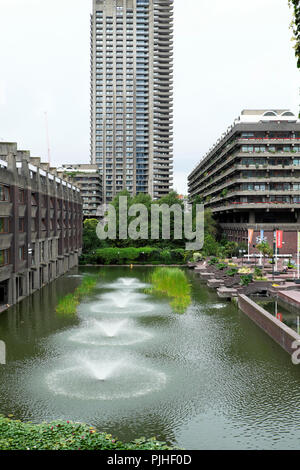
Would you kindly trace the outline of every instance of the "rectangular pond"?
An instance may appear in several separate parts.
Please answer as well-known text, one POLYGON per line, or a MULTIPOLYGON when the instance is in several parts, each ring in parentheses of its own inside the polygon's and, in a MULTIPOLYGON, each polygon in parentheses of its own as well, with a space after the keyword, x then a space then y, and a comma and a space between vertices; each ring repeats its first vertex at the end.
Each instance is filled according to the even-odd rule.
POLYGON ((5 341, 7 350, 7 365, 0 365, 0 413, 26 421, 40 422, 58 419, 86 422, 125 441, 144 436, 157 438, 185 449, 298 449, 300 444, 300 413, 299 409, 300 389, 300 366, 293 365, 290 356, 285 352, 230 302, 220 301, 215 292, 206 288, 192 271, 185 271, 192 286, 192 301, 184 314, 173 313, 169 299, 148 293, 150 268, 81 268, 74 270, 0 315, 0 340, 5 341), (79 306, 76 315, 57 314, 55 310, 59 299, 77 288, 86 274, 97 276, 97 287, 79 306))

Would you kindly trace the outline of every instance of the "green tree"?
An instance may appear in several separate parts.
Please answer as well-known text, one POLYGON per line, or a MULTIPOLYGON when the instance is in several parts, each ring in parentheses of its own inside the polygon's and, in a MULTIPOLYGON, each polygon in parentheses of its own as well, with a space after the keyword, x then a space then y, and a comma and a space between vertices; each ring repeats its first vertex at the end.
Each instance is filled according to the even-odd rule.
POLYGON ((288 0, 289 5, 293 10, 293 19, 290 26, 293 32, 293 40, 295 43, 294 47, 295 51, 295 55, 297 60, 297 67, 300 68, 300 1, 298 0, 288 0))
MULTIPOLYGON (((162 216, 160 213, 160 240, 156 241, 151 241, 152 246, 154 244, 163 248, 169 247, 180 248, 185 246, 185 241, 183 238, 178 240, 175 239, 174 236, 175 229, 174 224, 175 217, 173 211, 170 216, 170 240, 162 240, 162 216)), ((174 205, 179 205, 181 209, 182 213, 182 228, 183 226, 183 219, 184 203, 179 197, 178 193, 176 191, 172 191, 167 195, 162 197, 158 200, 152 202, 152 204, 164 205, 164 204, 171 208, 174 205)))
MULTIPOLYGON (((293 36, 292 41, 294 41, 294 46, 295 54, 297 62, 297 67, 300 68, 300 0, 288 0, 289 5, 293 10, 293 19, 291 23, 290 27, 293 33, 293 36)), ((299 111, 299 119, 300 117, 300 109, 299 111)))
POLYGON ((89 254, 96 249, 105 247, 106 245, 105 241, 100 240, 97 235, 96 230, 97 225, 99 220, 95 219, 86 219, 83 224, 83 254, 89 254))
POLYGON ((273 255, 273 251, 271 247, 268 243, 269 242, 262 242, 258 244, 257 243, 256 247, 259 252, 263 255, 263 257, 267 256, 272 257, 273 255))

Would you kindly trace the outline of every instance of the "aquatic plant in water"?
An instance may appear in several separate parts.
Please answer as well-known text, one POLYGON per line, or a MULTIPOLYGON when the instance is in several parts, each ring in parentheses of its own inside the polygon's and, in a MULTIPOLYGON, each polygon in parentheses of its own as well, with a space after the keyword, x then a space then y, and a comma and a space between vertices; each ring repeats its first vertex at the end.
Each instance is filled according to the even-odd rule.
POLYGON ((151 274, 150 281, 153 287, 147 292, 154 293, 160 293, 173 299, 170 303, 173 310, 177 313, 184 313, 191 302, 191 287, 184 272, 178 268, 158 268, 151 274))
POLYGON ((68 294, 64 297, 60 299, 56 308, 56 312, 62 314, 67 314, 71 315, 76 313, 76 310, 80 300, 91 293, 91 292, 95 287, 97 283, 97 278, 91 276, 87 276, 83 279, 82 283, 78 286, 73 294, 68 294))

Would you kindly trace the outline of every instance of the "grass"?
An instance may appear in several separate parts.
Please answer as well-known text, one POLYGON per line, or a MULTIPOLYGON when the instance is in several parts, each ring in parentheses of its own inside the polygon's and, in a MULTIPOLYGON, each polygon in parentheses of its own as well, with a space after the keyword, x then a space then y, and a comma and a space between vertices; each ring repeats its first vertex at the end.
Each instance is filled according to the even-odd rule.
POLYGON ((0 415, 0 450, 170 450, 175 449, 162 442, 158 441, 154 438, 149 439, 141 438, 128 443, 124 443, 115 439, 109 434, 97 432, 94 427, 79 423, 75 423, 68 421, 56 421, 49 423, 36 424, 30 423, 24 423, 18 420, 13 420, 0 415))
POLYGON ((71 315, 75 313, 78 305, 79 303, 78 299, 76 298, 74 294, 69 294, 64 297, 60 299, 56 308, 56 312, 60 314, 67 314, 71 315))
POLYGON ((60 314, 66 314, 71 315, 75 314, 78 306, 80 302, 83 298, 91 293, 97 284, 97 278, 90 276, 86 276, 83 280, 79 287, 78 286, 73 294, 68 294, 64 297, 60 299, 56 308, 56 312, 60 314))
POLYGON ((189 283, 184 272, 178 268, 169 268, 161 267, 163 268, 158 268, 151 274, 150 281, 153 286, 150 290, 151 293, 159 293, 168 297, 173 298, 170 304, 173 309, 176 313, 184 313, 187 308, 191 302, 191 288, 189 283))

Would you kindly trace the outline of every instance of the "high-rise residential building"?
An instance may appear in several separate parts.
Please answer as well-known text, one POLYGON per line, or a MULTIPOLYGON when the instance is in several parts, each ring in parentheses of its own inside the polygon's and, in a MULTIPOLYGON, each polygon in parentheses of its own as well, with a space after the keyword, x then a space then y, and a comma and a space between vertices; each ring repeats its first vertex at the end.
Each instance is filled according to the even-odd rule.
POLYGON ((102 203, 102 178, 99 167, 97 165, 81 164, 65 164, 57 170, 59 175, 63 177, 67 176, 72 179, 79 188, 81 192, 82 199, 83 219, 92 218, 98 218, 99 208, 102 203))
POLYGON ((218 140, 188 177, 189 199, 194 201, 197 195, 204 204, 206 209, 210 209, 219 223, 224 234, 232 241, 248 243, 248 230, 254 231, 249 252, 256 252, 254 247, 262 238, 273 247, 274 231, 283 230, 283 245, 279 253, 296 255, 297 251, 297 233, 300 229, 300 121, 289 109, 266 109, 264 110, 244 110, 239 117, 218 140))
POLYGON ((172 186, 173 140, 173 123, 172 118, 173 94, 173 0, 93 0, 93 13, 91 17, 91 163, 99 165, 103 178, 103 202, 109 202, 120 190, 127 189, 131 194, 148 193, 155 199, 168 194, 172 186))

